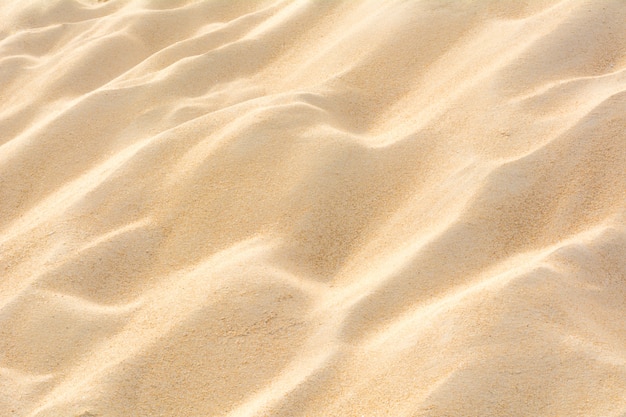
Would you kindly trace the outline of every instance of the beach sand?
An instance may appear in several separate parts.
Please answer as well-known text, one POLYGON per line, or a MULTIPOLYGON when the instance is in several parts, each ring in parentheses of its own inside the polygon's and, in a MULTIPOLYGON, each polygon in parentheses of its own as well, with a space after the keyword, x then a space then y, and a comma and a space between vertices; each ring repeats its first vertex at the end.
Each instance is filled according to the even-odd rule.
POLYGON ((0 416, 28 417, 222 416, 227 417, 404 416, 626 416, 626 4, 620 0, 525 1, 367 0, 358 1, 8 0, 0 4, 0 416))

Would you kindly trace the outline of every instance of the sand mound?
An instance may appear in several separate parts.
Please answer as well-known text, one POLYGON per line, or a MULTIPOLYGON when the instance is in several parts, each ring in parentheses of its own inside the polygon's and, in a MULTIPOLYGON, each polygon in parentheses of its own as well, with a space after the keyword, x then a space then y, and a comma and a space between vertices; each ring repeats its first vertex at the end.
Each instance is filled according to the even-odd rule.
POLYGON ((0 2, 0 336, 0 416, 99 416, 626 416, 626 25, 626 8, 622 1, 353 1, 16 0, 0 2))

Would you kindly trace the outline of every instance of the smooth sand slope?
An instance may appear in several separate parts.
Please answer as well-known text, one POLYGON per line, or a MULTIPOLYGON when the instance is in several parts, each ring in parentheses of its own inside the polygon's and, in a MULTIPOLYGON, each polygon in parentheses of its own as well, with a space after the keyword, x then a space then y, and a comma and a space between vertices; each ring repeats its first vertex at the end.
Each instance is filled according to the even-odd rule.
POLYGON ((0 416, 39 417, 215 416, 236 417, 269 416, 626 416, 626 3, 621 0, 522 1, 368 0, 358 1, 4 0, 0 2, 0 394, 0 416))

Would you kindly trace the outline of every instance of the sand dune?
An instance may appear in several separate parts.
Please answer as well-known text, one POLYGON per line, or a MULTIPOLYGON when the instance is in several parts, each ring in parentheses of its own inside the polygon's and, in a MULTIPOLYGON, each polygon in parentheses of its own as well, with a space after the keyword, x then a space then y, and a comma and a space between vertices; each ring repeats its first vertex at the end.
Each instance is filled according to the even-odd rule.
POLYGON ((248 0, 17 0, 0 2, 0 288, 0 415, 29 417, 148 416, 626 416, 626 4, 622 1, 524 1, 365 0, 361 1, 248 0))

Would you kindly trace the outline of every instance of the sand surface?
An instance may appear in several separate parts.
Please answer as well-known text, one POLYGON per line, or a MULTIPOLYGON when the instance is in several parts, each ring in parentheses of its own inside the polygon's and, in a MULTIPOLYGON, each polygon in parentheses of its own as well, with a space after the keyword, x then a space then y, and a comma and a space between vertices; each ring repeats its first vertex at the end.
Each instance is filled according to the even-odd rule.
POLYGON ((217 416, 355 416, 626 416, 626 3, 621 0, 558 1, 244 0, 2 0, 0 10, 0 416, 38 417, 217 416))

